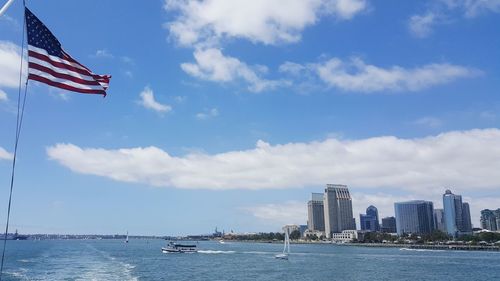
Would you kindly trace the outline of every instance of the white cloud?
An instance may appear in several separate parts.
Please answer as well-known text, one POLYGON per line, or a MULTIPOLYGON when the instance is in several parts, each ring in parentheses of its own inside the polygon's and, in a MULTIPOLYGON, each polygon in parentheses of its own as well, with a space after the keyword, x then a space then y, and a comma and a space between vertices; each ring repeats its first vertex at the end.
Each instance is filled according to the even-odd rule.
POLYGON ((19 30, 21 26, 18 21, 14 18, 6 14, 2 14, 4 15, 0 16, 0 23, 1 21, 3 25, 5 23, 11 26, 17 30, 19 30))
POLYGON ((308 26, 315 24, 321 16, 333 15, 339 19, 349 19, 367 9, 367 0, 255 0, 251 1, 241 0, 209 0, 205 1, 189 0, 166 0, 164 8, 168 11, 177 12, 175 19, 165 25, 173 38, 182 45, 187 46, 217 44, 222 38, 243 38, 255 42, 267 44, 287 43, 300 41, 301 31, 308 26))
POLYGON ((388 68, 384 68, 367 64, 359 58, 354 58, 347 62, 343 61, 338 58, 333 58, 325 62, 311 66, 318 74, 321 79, 330 86, 336 87, 346 91, 370 92, 389 91, 416 91, 431 87, 436 85, 448 83, 459 78, 467 78, 479 75, 480 71, 462 66, 444 63, 440 64, 429 64, 414 68, 405 68, 398 66, 393 66, 388 68))
POLYGON ((298 225, 305 224, 307 220, 307 206, 305 202, 291 201, 277 204, 266 204, 247 207, 242 208, 242 210, 252 215, 260 220, 266 221, 277 225, 296 224, 298 225))
POLYGON ((0 102, 3 101, 8 101, 8 97, 6 93, 2 90, 0 88, 0 102))
POLYGON ((164 25, 169 31, 171 37, 182 46, 195 48, 194 54, 195 62, 181 64, 181 68, 191 76, 205 80, 222 83, 242 81, 248 85, 248 91, 257 92, 269 90, 282 86, 289 86, 291 82, 283 80, 269 80, 261 77, 267 72, 267 67, 259 65, 249 65, 234 57, 224 55, 220 49, 226 39, 242 39, 267 45, 271 45, 296 42, 300 40, 302 31, 308 26, 315 24, 322 16, 333 16, 337 19, 348 20, 368 8, 367 0, 257 0, 253 1, 237 0, 209 0, 205 1, 189 0, 165 0, 165 9, 173 13, 174 19, 164 25))
POLYGON ((452 18, 457 14, 470 19, 489 12, 492 13, 500 13, 500 0, 437 0, 439 1, 429 0, 430 8, 422 15, 413 15, 409 20, 409 29, 414 35, 421 38, 426 37, 432 32, 432 28, 436 25, 450 22, 447 20, 443 20, 443 18, 452 18))
POLYGON ((125 72, 124 70, 124 75, 128 77, 129 78, 133 78, 133 76, 134 76, 132 71, 128 70, 126 70, 125 72))
POLYGON ((20 47, 8 41, 0 41, 0 87, 4 87, 17 88, 19 85, 19 71, 21 58, 20 51, 20 47))
POLYGON ((467 0, 469 1, 465 1, 465 4, 466 16, 470 17, 474 17, 482 13, 486 12, 490 12, 499 13, 500 11, 500 1, 498 0, 467 0))
POLYGON ((106 49, 99 49, 101 50, 97 50, 96 53, 91 57, 100 58, 114 58, 114 56, 106 49))
POLYGON ((292 75, 297 76, 302 74, 308 70, 307 67, 297 63, 286 61, 286 62, 280 65, 279 67, 279 71, 285 73, 291 74, 292 75))
POLYGON ((122 56, 121 59, 123 63, 130 64, 132 65, 136 63, 135 62, 131 57, 126 56, 122 56))
POLYGON ((195 63, 184 63, 180 65, 182 69, 191 76, 206 80, 218 82, 228 82, 242 80, 246 82, 250 91, 259 92, 277 87, 281 85, 286 85, 286 81, 279 81, 267 80, 259 77, 260 74, 266 71, 266 67, 258 66, 252 68, 243 62, 234 57, 226 56, 218 49, 212 48, 194 51, 195 63))
POLYGON ((206 112, 201 112, 196 114, 196 118, 200 120, 204 120, 215 117, 219 115, 217 108, 213 108, 209 110, 204 111, 206 112))
POLYGON ((142 106, 148 109, 150 109, 160 113, 166 113, 172 110, 172 107, 169 105, 160 103, 155 100, 153 91, 148 87, 145 87, 143 91, 140 94, 141 99, 139 102, 142 106))
POLYGON ((486 12, 491 12, 496 13, 500 12, 500 0, 440 0, 450 9, 457 9, 463 11, 464 15, 471 18, 477 16, 486 12))
POLYGON ((0 160, 9 160, 13 159, 13 154, 8 152, 4 148, 0 147, 0 160))
POLYGON ((256 148, 242 151, 231 151, 212 155, 205 153, 192 153, 179 157, 173 156, 157 147, 144 147, 110 150, 99 148, 82 148, 72 144, 61 143, 47 148, 48 157, 77 173, 106 177, 117 181, 141 183, 156 186, 193 189, 211 189, 215 190, 289 188, 309 186, 322 186, 333 181, 355 187, 400 189, 415 192, 426 192, 437 187, 451 186, 456 190, 498 190, 500 179, 500 129, 478 129, 467 131, 454 131, 430 137, 411 139, 402 139, 390 136, 379 137, 357 140, 344 140, 330 139, 305 143, 289 143, 281 145, 272 145, 258 140, 256 148))
POLYGON ((414 15, 410 18, 409 23, 409 28, 412 33, 417 37, 423 38, 428 36, 432 31, 432 27, 436 24, 437 18, 436 14, 432 13, 433 12, 429 12, 424 15, 414 15))
POLYGON ((437 128, 443 125, 443 121, 441 119, 434 117, 423 117, 418 119, 413 123, 420 125, 432 128, 437 128))
POLYGON ((186 96, 175 96, 174 99, 176 102, 180 104, 186 102, 187 98, 186 96))

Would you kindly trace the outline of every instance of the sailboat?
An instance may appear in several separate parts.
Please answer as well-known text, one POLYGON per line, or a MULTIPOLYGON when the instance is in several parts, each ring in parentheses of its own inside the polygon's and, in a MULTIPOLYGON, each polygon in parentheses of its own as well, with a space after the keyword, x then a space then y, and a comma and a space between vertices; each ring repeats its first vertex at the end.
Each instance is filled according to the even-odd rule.
POLYGON ((275 258, 278 259, 288 260, 288 257, 290 253, 290 244, 288 230, 287 228, 285 231, 285 233, 284 248, 282 253, 280 254, 275 255, 275 258))
POLYGON ((129 241, 129 239, 128 232, 127 230, 126 240, 123 242, 128 243, 129 241))

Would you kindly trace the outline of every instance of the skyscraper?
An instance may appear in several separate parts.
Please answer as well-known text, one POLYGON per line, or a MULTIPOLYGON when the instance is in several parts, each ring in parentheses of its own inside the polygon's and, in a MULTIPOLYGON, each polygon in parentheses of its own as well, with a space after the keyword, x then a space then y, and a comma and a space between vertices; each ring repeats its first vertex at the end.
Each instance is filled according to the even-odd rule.
POLYGON ((481 217, 480 219, 482 229, 486 229, 491 231, 495 231, 499 230, 500 226, 500 208, 495 211, 493 210, 485 209, 481 211, 481 217))
POLYGON ((355 220, 353 217, 352 206, 352 202, 349 191, 346 185, 341 185, 327 184, 325 189, 324 202, 325 230, 327 238, 332 238, 331 233, 338 233, 344 230, 355 230, 356 228, 355 220))
POLYGON ((312 197, 310 201, 308 201, 308 229, 312 231, 325 231, 324 205, 324 195, 321 193, 312 193, 312 197))
POLYGON ((467 202, 463 202, 462 207, 462 212, 463 228, 462 232, 469 234, 473 233, 472 232, 472 225, 471 221, 470 208, 468 203, 467 202))
POLYGON ((442 209, 434 209, 434 218, 435 228, 440 231, 445 232, 446 232, 445 224, 444 219, 444 210, 442 209))
POLYGON ((375 206, 371 205, 366 210, 366 214, 360 214, 360 224, 361 230, 375 231, 379 231, 380 229, 378 214, 378 210, 375 206))
POLYGON ((429 201, 417 200, 402 202, 398 202, 394 204, 395 208, 396 222, 396 226, 398 235, 401 235, 405 233, 420 234, 430 234, 434 230, 433 207, 433 203, 429 201))
POLYGON ((381 231, 387 233, 396 233, 396 221, 395 217, 384 217, 386 218, 382 218, 382 224, 381 231))
POLYGON ((453 194, 450 190, 446 190, 443 196, 444 218, 445 222, 445 226, 446 232, 454 237, 464 234, 470 233, 472 229, 469 206, 468 203, 463 203, 461 195, 457 195, 453 194))

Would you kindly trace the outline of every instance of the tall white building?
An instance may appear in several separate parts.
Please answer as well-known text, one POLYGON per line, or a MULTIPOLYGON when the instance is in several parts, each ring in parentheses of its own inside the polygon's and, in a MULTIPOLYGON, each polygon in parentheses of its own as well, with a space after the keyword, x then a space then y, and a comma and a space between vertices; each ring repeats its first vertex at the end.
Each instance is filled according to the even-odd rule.
POLYGON ((324 200, 325 233, 327 238, 331 238, 333 233, 339 233, 345 230, 355 230, 356 228, 355 220, 353 216, 352 205, 352 200, 348 189, 346 185, 327 184, 325 189, 324 200))

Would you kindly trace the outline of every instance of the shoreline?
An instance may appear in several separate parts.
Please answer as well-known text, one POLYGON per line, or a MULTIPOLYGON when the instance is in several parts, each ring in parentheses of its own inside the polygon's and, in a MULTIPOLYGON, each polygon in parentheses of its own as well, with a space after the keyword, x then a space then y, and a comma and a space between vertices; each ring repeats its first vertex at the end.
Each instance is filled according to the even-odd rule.
POLYGON ((440 245, 418 244, 393 244, 371 243, 345 243, 336 245, 343 246, 349 246, 372 247, 395 247, 411 249, 434 250, 440 250, 461 251, 487 251, 500 252, 500 246, 491 246, 469 245, 440 245))
MULTIPOLYGON (((326 245, 360 247, 388 248, 398 248, 429 250, 436 250, 459 251, 481 251, 500 252, 500 246, 491 246, 469 245, 440 245, 418 244, 406 244, 372 243, 340 243, 318 242, 294 241, 290 241, 290 244, 309 244, 326 245)), ((282 244, 282 241, 263 241, 241 240, 226 240, 226 242, 252 243, 275 244, 282 244)))

